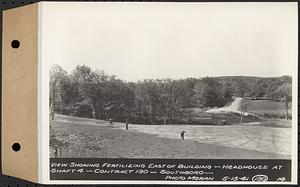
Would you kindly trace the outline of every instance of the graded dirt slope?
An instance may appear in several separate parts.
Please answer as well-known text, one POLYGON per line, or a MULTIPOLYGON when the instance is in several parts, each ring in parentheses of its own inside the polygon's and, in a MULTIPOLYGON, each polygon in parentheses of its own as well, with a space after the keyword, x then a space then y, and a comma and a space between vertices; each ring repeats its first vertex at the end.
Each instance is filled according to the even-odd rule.
MULTIPOLYGON (((241 111, 240 110, 243 99, 241 98, 235 98, 233 102, 228 106, 222 107, 223 108, 210 109, 205 112, 209 113, 235 113, 240 115, 241 113, 241 111)), ((260 118, 260 116, 258 116, 255 114, 249 112, 245 112, 244 115, 245 116, 249 116, 247 115, 255 117, 260 118)))

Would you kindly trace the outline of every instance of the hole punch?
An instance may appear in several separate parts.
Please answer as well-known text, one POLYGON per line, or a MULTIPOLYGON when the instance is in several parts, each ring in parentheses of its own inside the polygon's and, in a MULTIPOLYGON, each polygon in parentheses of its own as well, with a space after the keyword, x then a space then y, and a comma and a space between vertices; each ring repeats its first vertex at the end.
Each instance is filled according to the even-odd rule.
POLYGON ((18 143, 14 143, 12 146, 13 151, 17 152, 20 151, 21 147, 22 146, 18 143))
POLYGON ((15 49, 19 48, 20 46, 20 42, 17 40, 13 40, 11 43, 11 47, 15 49))

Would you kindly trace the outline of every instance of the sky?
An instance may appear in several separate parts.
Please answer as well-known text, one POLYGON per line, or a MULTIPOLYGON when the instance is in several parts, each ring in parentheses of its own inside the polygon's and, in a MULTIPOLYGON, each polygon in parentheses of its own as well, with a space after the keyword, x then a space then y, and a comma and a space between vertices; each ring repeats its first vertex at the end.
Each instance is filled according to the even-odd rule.
POLYGON ((190 77, 198 78, 208 76, 235 76, 240 75, 269 77, 287 75, 293 75, 297 66, 297 28, 297 2, 287 3, 106 3, 54 3, 48 2, 42 4, 42 63, 59 64, 70 73, 78 65, 86 65, 96 69, 103 70, 107 73, 116 75, 123 80, 134 81, 145 79, 167 78, 178 79, 190 77))

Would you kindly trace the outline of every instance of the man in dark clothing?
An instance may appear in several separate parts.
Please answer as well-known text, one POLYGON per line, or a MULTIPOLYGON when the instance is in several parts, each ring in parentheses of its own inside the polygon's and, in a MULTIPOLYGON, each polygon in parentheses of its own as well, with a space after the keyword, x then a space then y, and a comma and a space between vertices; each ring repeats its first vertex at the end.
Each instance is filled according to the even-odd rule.
POLYGON ((128 119, 125 120, 126 126, 126 130, 128 130, 128 119))
POLYGON ((182 131, 181 134, 181 139, 184 140, 184 135, 185 131, 182 131))

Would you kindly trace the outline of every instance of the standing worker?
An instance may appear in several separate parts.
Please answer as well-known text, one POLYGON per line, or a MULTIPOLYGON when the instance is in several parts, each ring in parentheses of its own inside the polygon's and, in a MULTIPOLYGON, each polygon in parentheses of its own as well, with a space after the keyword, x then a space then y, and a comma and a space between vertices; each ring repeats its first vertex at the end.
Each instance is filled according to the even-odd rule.
POLYGON ((109 120, 109 127, 113 127, 113 122, 111 117, 109 120))
POLYGON ((182 131, 181 134, 181 139, 184 140, 184 135, 185 131, 182 131))
POLYGON ((128 119, 125 120, 126 126, 126 130, 128 130, 128 119))

